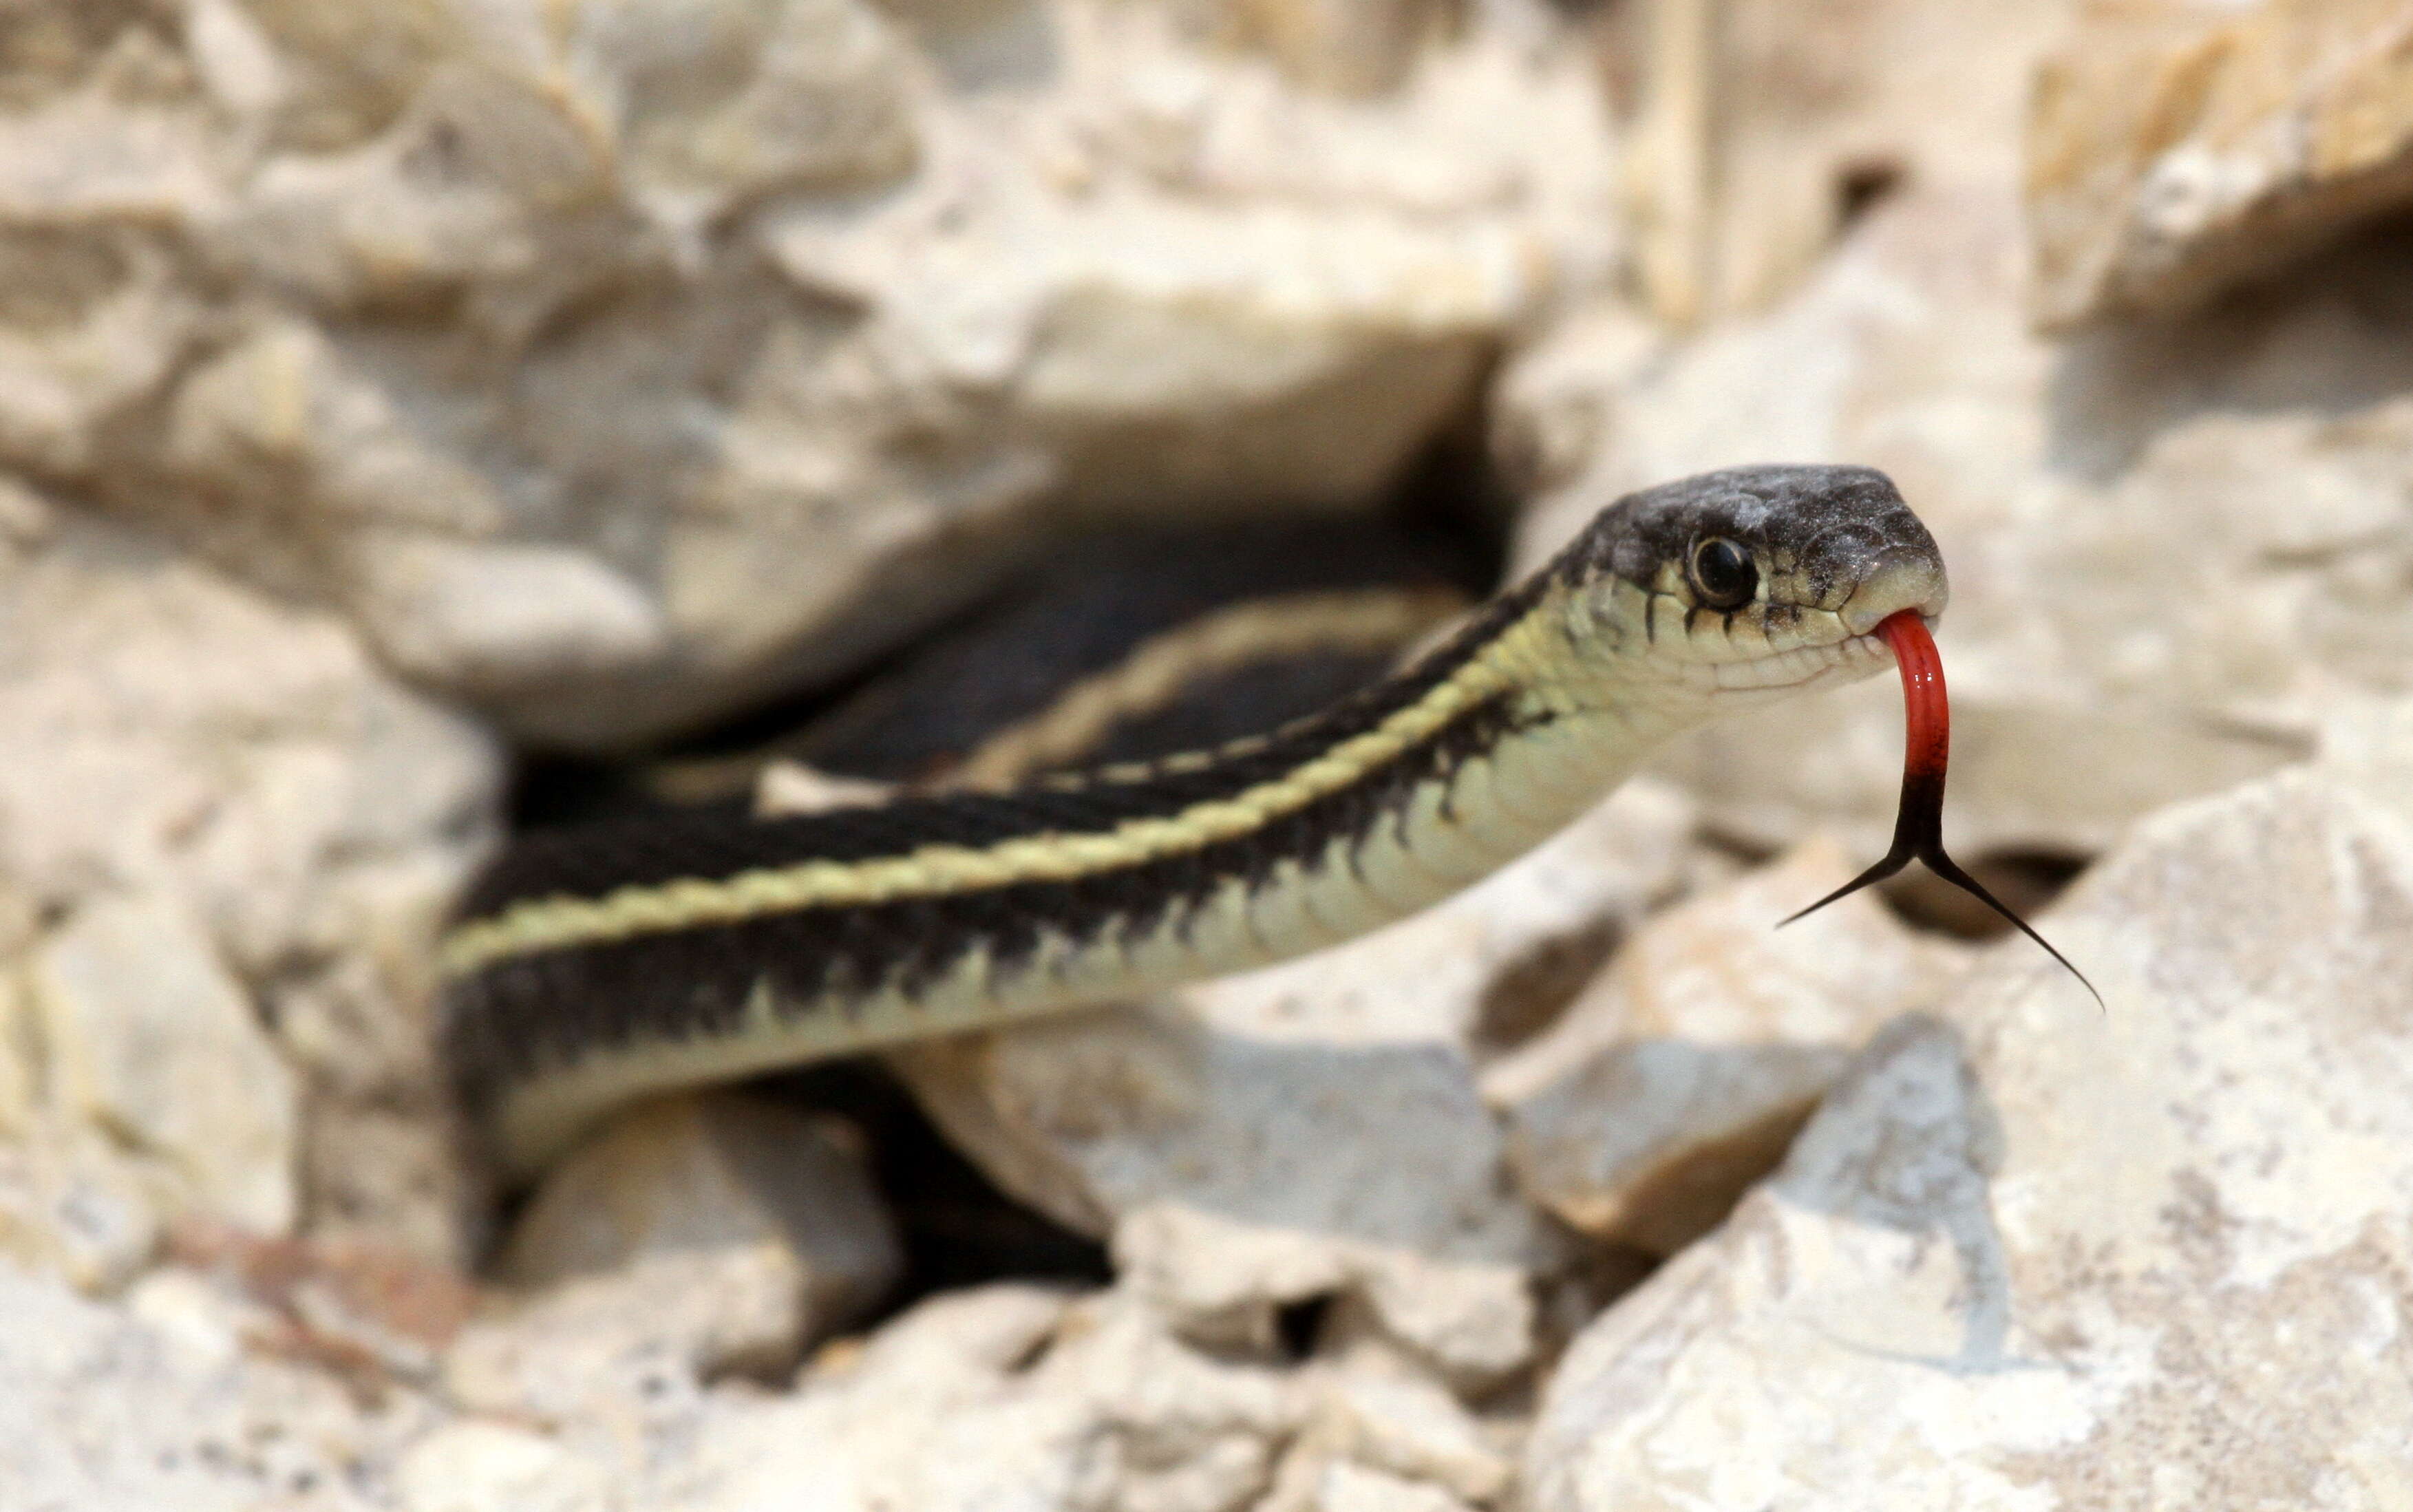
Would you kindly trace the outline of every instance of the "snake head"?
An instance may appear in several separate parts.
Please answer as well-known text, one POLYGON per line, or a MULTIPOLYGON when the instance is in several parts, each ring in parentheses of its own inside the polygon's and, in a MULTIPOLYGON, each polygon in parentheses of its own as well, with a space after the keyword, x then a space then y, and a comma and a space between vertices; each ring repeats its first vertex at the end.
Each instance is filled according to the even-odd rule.
POLYGON ((1780 694, 1840 677, 1865 676, 1890 664, 1890 654, 1873 631, 1890 615, 1910 608, 1932 623, 1949 596, 1944 564, 1932 538, 1885 474, 1864 467, 1754 466, 1702 474, 1627 496, 1604 511, 1568 547, 1551 570, 1576 615, 1589 621, 1582 635, 1614 684, 1627 695, 1652 680, 1721 695, 1780 694))

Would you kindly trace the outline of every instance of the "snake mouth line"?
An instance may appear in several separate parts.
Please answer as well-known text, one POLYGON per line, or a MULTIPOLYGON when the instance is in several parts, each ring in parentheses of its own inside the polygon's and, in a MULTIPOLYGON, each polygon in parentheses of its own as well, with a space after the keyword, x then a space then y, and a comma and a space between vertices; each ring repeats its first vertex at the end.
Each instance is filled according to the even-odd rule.
POLYGON ((1893 654, 1884 638, 1873 631, 1854 634, 1826 645, 1795 647, 1743 661, 1710 664, 1705 669, 1714 692, 1723 699, 1759 694, 1773 698, 1805 690, 1838 677, 1858 677, 1873 674, 1890 662, 1893 654), (1808 664, 1795 675, 1780 675, 1801 662, 1808 664))

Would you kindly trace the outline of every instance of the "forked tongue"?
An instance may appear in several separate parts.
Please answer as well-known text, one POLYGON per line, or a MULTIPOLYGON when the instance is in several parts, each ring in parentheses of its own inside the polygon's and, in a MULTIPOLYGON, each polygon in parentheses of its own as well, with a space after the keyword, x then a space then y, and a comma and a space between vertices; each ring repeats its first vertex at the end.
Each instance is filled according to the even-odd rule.
POLYGON ((1942 844, 1941 819, 1949 753, 1949 710, 1940 658, 1920 614, 1905 609, 1882 620, 1875 630, 1895 653, 1905 697, 1905 760, 1896 826, 1889 852, 1845 885, 1782 921, 1779 928, 1900 871, 1913 860, 1922 861, 1932 873, 1976 898, 2021 931, 2078 979, 2101 1006, 2104 1001, 2085 976, 2031 926, 1949 857, 1942 844))

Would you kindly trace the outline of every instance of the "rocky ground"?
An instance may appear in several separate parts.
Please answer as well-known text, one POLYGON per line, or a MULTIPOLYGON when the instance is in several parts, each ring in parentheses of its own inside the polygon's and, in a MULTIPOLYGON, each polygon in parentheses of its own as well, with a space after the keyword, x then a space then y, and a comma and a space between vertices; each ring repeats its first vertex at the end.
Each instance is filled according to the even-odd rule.
POLYGON ((2397 0, 1628 0, 1567 11, 1523 0, 28 0, 0 26, 0 1507, 1241 1512, 2402 1507, 2413 1502, 2413 19, 2397 0), (893 1301, 910 1246, 866 1120, 765 1091, 710 1091, 629 1115, 503 1214, 455 1145, 428 1045, 428 942, 452 887, 498 838, 510 754, 533 743, 601 754, 864 665, 994 582, 1050 521, 1358 506, 1481 439, 1529 565, 1621 489, 1740 460, 1863 461, 1899 480, 1951 562, 1955 849, 2052 905, 2038 919, 2106 1000, 1915 889, 1769 928, 1883 848, 1898 769, 1898 694, 1879 683, 1703 734, 1500 877, 1368 941, 1164 1000, 899 1052, 892 1073, 983 1175, 1085 1255, 893 1301))

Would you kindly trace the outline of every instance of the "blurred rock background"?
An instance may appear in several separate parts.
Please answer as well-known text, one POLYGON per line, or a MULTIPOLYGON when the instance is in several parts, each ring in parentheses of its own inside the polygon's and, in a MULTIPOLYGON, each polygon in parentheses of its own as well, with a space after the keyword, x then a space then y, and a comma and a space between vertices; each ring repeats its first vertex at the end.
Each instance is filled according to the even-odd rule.
POLYGON ((0 1505, 1342 1509, 2405 1506, 2413 1497, 2413 7, 2398 0, 24 0, 0 16, 0 1505), (428 945, 452 889, 500 835, 514 754, 626 755, 771 700, 840 683, 951 616, 1071 526, 1356 511, 1437 494, 1508 533, 1521 571, 1622 490, 1730 462, 1867 462, 1899 480, 1953 565, 1954 847, 2036 901, 2086 868, 2044 926, 2105 991, 2103 1015, 2020 942, 1990 947, 1915 887, 1772 935, 1767 924, 1882 848, 1899 764, 1897 694, 1879 683, 1704 733, 1525 863, 1383 937, 1163 1001, 902 1052, 893 1072, 981 1175, 1035 1212, 1034 1255, 881 1318, 901 1259, 874 1120, 771 1091, 705 1093, 632 1115, 501 1223, 454 1148, 428 1045, 428 945))

